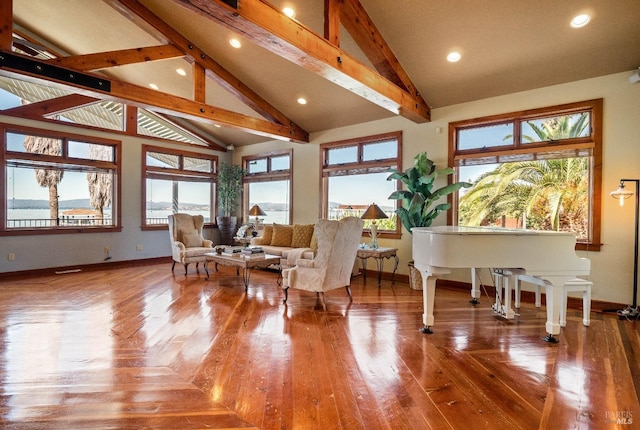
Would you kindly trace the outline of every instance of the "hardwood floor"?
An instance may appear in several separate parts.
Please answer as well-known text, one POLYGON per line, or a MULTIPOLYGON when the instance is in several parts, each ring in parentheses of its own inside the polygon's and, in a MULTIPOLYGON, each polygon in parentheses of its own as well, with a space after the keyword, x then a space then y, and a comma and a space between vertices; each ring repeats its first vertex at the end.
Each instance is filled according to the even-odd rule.
POLYGON ((406 283, 384 280, 380 289, 372 275, 364 285, 361 275, 352 281, 353 301, 350 305, 344 289, 326 293, 327 312, 313 294, 292 290, 286 307, 274 272, 254 271, 247 294, 234 268, 222 268, 207 281, 191 267, 186 278, 180 268, 172 275, 171 263, 0 281, 0 330, 1 427, 15 429, 91 428, 362 429, 632 429, 640 423, 640 321, 620 321, 612 315, 593 313, 590 328, 582 327, 580 310, 569 309, 567 327, 561 331, 559 344, 543 343, 545 312, 525 303, 515 322, 496 319, 490 309, 491 299, 483 296, 479 306, 469 305, 467 293, 439 288, 436 297, 434 335, 420 334, 422 307, 421 292, 410 290, 406 283))

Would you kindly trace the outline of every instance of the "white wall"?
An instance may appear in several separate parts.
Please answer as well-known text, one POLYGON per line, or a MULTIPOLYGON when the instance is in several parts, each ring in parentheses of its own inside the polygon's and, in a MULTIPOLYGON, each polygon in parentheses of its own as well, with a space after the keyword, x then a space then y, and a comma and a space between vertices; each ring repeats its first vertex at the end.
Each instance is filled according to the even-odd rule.
MULTIPOLYGON (((323 143, 399 130, 403 130, 403 167, 410 166, 415 153, 426 151, 440 166, 447 163, 447 131, 449 122, 490 115, 598 98, 604 98, 603 174, 602 245, 601 252, 579 252, 580 256, 589 257, 592 264, 591 279, 594 283, 593 299, 631 304, 633 256, 633 205, 622 208, 607 194, 616 188, 620 178, 640 178, 640 84, 630 84, 627 79, 628 72, 432 110, 432 123, 417 124, 400 117, 326 131, 312 134, 310 144, 295 144, 277 141, 237 148, 231 156, 238 164, 242 156, 293 148, 293 223, 312 223, 319 217, 320 186, 319 177, 319 144, 323 143)), ((123 143, 123 232, 117 233, 0 237, 0 272, 100 263, 104 257, 103 248, 109 245, 113 261, 149 258, 170 255, 166 231, 140 231, 141 164, 140 149, 143 139, 126 137, 123 143), (16 260, 8 263, 6 255, 11 252, 16 254, 16 260), (143 251, 136 251, 136 244, 143 244, 143 251)), ((380 245, 399 248, 400 273, 407 273, 406 263, 411 259, 411 236, 404 230, 400 240, 380 239, 380 245)), ((36 126, 35 122, 0 116, 0 121, 36 126)), ((455 273, 454 279, 468 281, 467 271, 455 273)), ((92 132, 87 133, 114 139, 114 134, 92 132)), ((445 216, 441 216, 435 224, 445 224, 445 216)), ((230 155, 218 152, 222 160, 230 155)), ((45 125, 57 129, 65 127, 45 125)))
MULTIPOLYGON (((591 279, 594 283, 593 299, 624 303, 632 303, 633 263, 633 233, 634 209, 632 203, 621 209, 616 201, 608 196, 609 192, 616 189, 620 178, 640 178, 640 85, 627 82, 631 71, 622 73, 503 96, 432 110, 432 122, 417 124, 400 117, 315 133, 311 137, 311 143, 303 145, 275 142, 238 148, 233 155, 234 161, 239 162, 242 156, 293 147, 294 191, 293 215, 296 223, 314 222, 319 215, 319 144, 329 142, 399 130, 403 130, 403 168, 409 167, 416 153, 426 150, 431 158, 439 165, 446 165, 448 157, 448 122, 598 98, 604 98, 603 165, 602 247, 600 252, 579 252, 579 256, 591 259, 591 279)), ((398 240, 379 239, 380 246, 398 247, 400 260, 400 273, 408 273, 405 263, 411 260, 411 235, 403 230, 402 238, 398 240)), ((458 271, 450 278, 468 282, 467 271, 458 271)), ((435 224, 444 224, 447 218, 442 214, 435 224)))
MULTIPOLYGON (((171 256, 169 241, 168 230, 141 231, 141 183, 141 144, 149 144, 161 147, 180 148, 194 152, 205 152, 217 154, 221 161, 230 158, 230 154, 204 150, 191 146, 169 144, 155 140, 84 130, 47 123, 17 119, 0 115, 1 122, 46 129, 60 130, 79 135, 96 136, 122 141, 122 194, 121 198, 122 218, 122 231, 109 233, 81 233, 8 236, 0 237, 0 272, 14 272, 35 269, 89 265, 103 262, 105 257, 104 248, 109 247, 112 262, 171 256), (9 253, 15 254, 15 260, 9 262, 7 257, 9 253), (142 251, 137 251, 137 245, 142 245, 142 251)), ((204 232, 207 238, 211 238, 211 234, 218 234, 209 230, 204 232)))

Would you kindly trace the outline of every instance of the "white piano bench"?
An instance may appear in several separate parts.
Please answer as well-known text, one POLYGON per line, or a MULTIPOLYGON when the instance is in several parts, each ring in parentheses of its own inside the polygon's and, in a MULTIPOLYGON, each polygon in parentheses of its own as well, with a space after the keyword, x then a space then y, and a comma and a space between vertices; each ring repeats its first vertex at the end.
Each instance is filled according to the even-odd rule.
MULTIPOLYGON (((575 278, 566 282, 563 286, 562 302, 560 308, 560 319, 559 323, 562 327, 566 327, 567 301, 567 293, 572 292, 583 292, 583 326, 590 326, 591 296, 591 288, 593 284, 591 281, 575 278)), ((535 285, 535 307, 541 307, 541 287, 545 286, 545 281, 538 277, 526 275, 515 275, 515 307, 520 308, 520 282, 524 281, 535 285)))

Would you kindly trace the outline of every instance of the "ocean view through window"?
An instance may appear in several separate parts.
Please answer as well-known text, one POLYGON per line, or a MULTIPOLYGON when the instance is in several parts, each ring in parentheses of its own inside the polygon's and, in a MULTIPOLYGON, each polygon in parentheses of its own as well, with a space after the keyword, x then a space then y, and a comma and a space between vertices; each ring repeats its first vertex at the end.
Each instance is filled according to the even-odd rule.
MULTIPOLYGON (((243 213, 245 217, 251 207, 257 204, 267 215, 259 217, 260 224, 291 224, 292 194, 291 190, 292 172, 291 168, 292 150, 286 150, 242 157, 242 165, 247 173, 244 178, 243 213)), ((255 222, 254 218, 245 218, 247 222, 251 223, 255 222)))
MULTIPOLYGON (((377 204, 389 218, 377 221, 378 237, 400 237, 400 227, 395 212, 398 201, 387 198, 399 187, 398 181, 388 181, 389 169, 401 169, 402 149, 402 132, 394 132, 378 135, 322 144, 320 153, 322 168, 322 216, 328 219, 339 219, 349 216, 360 217, 372 203, 377 204)), ((365 220, 365 231, 370 230, 371 220, 365 220)))
POLYGON ((32 128, 0 124, 5 163, 2 166, 2 176, 6 179, 4 193, 6 198, 1 201, 4 220, 2 227, 2 232, 28 234, 45 230, 53 232, 80 228, 95 231, 119 229, 119 209, 116 197, 119 185, 120 155, 120 142, 32 128))
POLYGON ((143 211, 142 220, 143 228, 166 228, 168 221, 168 216, 179 212, 194 215, 203 215, 206 224, 213 224, 215 220, 215 182, 214 177, 218 161, 217 156, 143 145, 142 152, 144 163, 142 176, 143 190, 143 211))

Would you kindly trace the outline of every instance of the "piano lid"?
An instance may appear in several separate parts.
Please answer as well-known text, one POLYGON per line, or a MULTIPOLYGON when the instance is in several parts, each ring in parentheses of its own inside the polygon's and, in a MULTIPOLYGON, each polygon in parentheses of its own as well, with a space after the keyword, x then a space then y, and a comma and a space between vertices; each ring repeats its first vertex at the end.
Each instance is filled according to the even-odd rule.
POLYGON ((579 258, 575 251, 576 237, 574 233, 566 232, 499 228, 491 227, 438 226, 412 228, 412 256, 416 267, 422 270, 429 270, 429 268, 459 268, 482 267, 522 268, 532 275, 566 273, 575 276, 589 274, 590 263, 588 259, 579 258))

